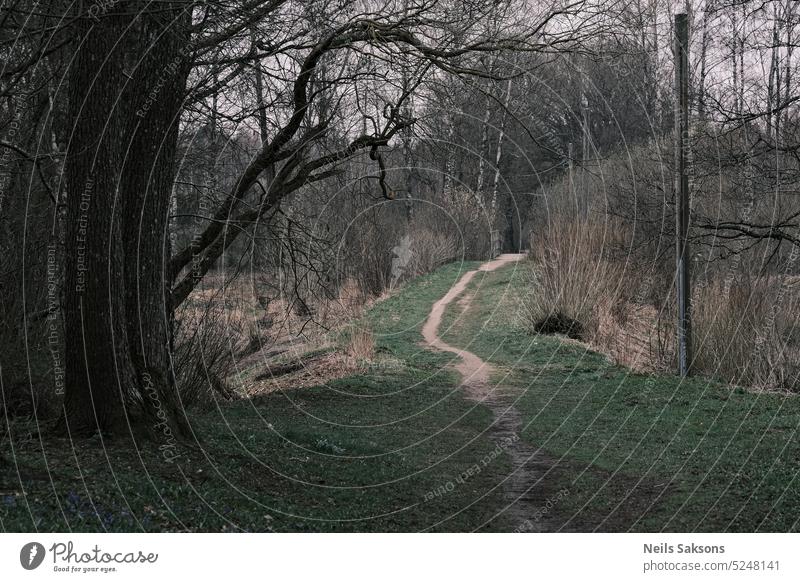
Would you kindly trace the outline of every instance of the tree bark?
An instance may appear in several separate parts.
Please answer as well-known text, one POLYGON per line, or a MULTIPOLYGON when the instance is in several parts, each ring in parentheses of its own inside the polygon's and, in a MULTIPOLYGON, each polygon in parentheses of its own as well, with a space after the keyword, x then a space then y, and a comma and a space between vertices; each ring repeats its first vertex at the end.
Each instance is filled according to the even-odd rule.
POLYGON ((98 433, 154 436, 169 447, 188 430, 179 403, 170 360, 171 312, 167 282, 168 235, 167 226, 179 118, 188 70, 185 33, 189 19, 178 4, 159 4, 156 10, 143 3, 129 3, 117 13, 112 10, 97 22, 85 21, 78 25, 78 49, 70 75, 69 119, 73 131, 65 166, 68 187, 67 212, 65 315, 66 338, 64 411, 61 424, 74 437, 98 433))

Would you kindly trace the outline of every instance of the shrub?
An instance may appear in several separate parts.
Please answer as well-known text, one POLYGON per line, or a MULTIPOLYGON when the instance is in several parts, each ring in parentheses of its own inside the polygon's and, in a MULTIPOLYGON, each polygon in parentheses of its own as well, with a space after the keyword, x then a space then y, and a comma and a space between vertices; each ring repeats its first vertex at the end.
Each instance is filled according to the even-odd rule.
POLYGON ((603 310, 611 310, 621 299, 620 287, 623 270, 606 259, 604 245, 607 231, 604 225, 588 221, 577 222, 564 218, 553 221, 537 235, 532 237, 530 258, 532 262, 530 287, 524 305, 526 319, 533 330, 543 333, 560 333, 576 339, 591 341, 596 337, 603 310))
POLYGON ((412 230, 410 234, 412 255, 408 267, 409 276, 420 276, 428 273, 448 262, 455 260, 459 256, 458 241, 452 233, 444 232, 438 232, 432 228, 421 227, 412 230))
POLYGON ((224 304, 215 297, 202 300, 199 304, 192 301, 186 301, 176 313, 175 326, 175 348, 173 356, 173 364, 178 388, 183 406, 206 405, 217 396, 229 398, 232 394, 226 383, 226 379, 234 369, 234 353, 243 346, 236 342, 243 336, 231 328, 230 318, 226 316, 224 304))

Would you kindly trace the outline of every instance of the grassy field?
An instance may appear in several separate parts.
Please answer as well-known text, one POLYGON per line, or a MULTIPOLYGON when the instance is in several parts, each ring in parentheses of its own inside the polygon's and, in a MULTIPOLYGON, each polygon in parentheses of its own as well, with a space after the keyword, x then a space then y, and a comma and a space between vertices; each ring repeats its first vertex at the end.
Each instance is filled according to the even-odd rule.
POLYGON ((451 265, 409 284, 397 295, 377 305, 369 316, 377 340, 377 356, 366 374, 335 381, 325 386, 276 393, 254 400, 220 404, 215 411, 193 414, 193 425, 201 444, 168 464, 155 449, 132 453, 128 443, 96 440, 75 443, 31 436, 32 424, 13 424, 13 446, 5 439, 1 453, 7 464, 0 467, 0 530, 14 531, 446 531, 504 527, 502 518, 494 519, 499 503, 498 483, 507 467, 504 457, 497 457, 477 475, 461 477, 477 460, 490 455, 495 445, 482 433, 491 419, 489 411, 466 402, 457 388, 455 375, 442 369, 449 359, 421 348, 419 329, 433 301, 442 296, 469 265, 451 265))
MULTIPOLYGON (((431 306, 473 264, 451 265, 410 283, 396 295, 377 304, 366 317, 376 337, 377 354, 365 373, 313 388, 298 389, 233 403, 221 401, 214 411, 192 413, 199 445, 185 450, 175 463, 164 462, 157 449, 132 452, 127 442, 39 439, 30 423, 12 424, 13 440, 2 440, 0 475, 0 529, 10 531, 456 531, 514 529, 498 512, 503 502, 499 484, 511 465, 486 434, 492 413, 465 400, 449 367, 450 356, 423 349, 419 330, 431 306)), ((451 304, 441 328, 445 341, 469 349, 495 365, 495 381, 523 415, 523 438, 542 448, 551 462, 546 477, 550 489, 568 492, 549 508, 562 530, 797 531, 800 512, 800 445, 796 431, 800 421, 800 400, 776 395, 757 394, 698 379, 682 382, 675 378, 634 375, 573 342, 528 334, 517 312, 524 288, 521 264, 478 275, 467 290, 471 301, 451 304)))
POLYGON ((756 393, 698 378, 680 382, 679 378, 636 375, 568 340, 528 334, 519 313, 526 265, 521 264, 477 276, 466 293, 474 295, 467 310, 452 306, 444 326, 446 342, 467 348, 495 365, 495 381, 511 395, 523 417, 523 437, 545 450, 554 462, 550 477, 571 493, 554 507, 565 529, 660 531, 797 531, 800 527, 800 440, 797 433, 800 422, 800 398, 756 393))

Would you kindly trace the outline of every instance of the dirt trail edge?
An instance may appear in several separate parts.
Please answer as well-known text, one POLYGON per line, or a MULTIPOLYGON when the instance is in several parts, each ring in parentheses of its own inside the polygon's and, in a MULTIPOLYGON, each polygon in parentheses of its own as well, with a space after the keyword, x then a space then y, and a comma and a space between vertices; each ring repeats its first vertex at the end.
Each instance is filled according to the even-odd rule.
POLYGON ((448 344, 438 336, 438 329, 447 306, 461 295, 478 271, 492 271, 502 266, 524 258, 525 254, 504 254, 481 265, 477 270, 466 272, 444 296, 434 304, 421 332, 425 341, 431 348, 459 355, 460 361, 455 367, 462 377, 462 387, 470 399, 486 406, 493 412, 495 419, 489 430, 491 438, 510 455, 512 470, 503 482, 505 503, 502 512, 517 532, 539 532, 557 529, 549 518, 549 509, 558 494, 547 487, 542 478, 553 463, 535 447, 522 440, 520 434, 522 426, 521 414, 510 404, 508 397, 500 394, 498 388, 490 385, 491 366, 475 354, 448 344))

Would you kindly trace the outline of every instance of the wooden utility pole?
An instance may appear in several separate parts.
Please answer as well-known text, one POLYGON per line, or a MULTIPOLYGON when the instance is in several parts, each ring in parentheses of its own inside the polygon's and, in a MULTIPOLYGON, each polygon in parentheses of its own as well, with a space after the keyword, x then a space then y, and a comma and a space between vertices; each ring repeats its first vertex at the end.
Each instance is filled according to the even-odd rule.
POLYGON ((570 141, 568 144, 567 157, 568 155, 568 173, 570 193, 569 194, 571 200, 575 200, 576 208, 580 217, 580 205, 576 197, 575 187, 574 183, 573 148, 573 142, 570 141))
POLYGON ((690 210, 689 195, 689 173, 688 150, 689 145, 688 92, 689 73, 688 56, 689 49, 688 14, 675 14, 675 77, 676 87, 675 104, 675 187, 677 254, 676 252, 678 321, 677 331, 678 353, 678 369, 681 377, 689 376, 692 357, 691 326, 691 288, 690 284, 691 258, 688 236, 690 210))

